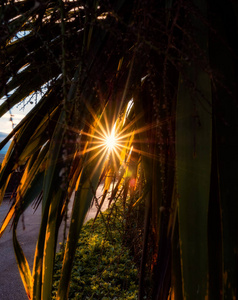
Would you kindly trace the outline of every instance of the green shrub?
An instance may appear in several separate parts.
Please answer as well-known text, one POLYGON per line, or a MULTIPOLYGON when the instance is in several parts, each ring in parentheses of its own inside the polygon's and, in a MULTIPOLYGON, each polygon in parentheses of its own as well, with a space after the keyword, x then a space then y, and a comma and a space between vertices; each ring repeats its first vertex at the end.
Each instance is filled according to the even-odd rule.
MULTIPOLYGON (((114 299, 137 299, 138 287, 138 271, 129 252, 129 249, 122 245, 122 235, 123 221, 122 217, 112 216, 109 211, 99 216, 93 226, 93 220, 91 220, 84 225, 80 235, 76 252, 72 273, 70 286, 69 299, 101 299, 105 300, 114 299)), ((53 288, 53 298, 54 300, 59 281, 62 264, 62 254, 60 251, 56 257, 53 288)))

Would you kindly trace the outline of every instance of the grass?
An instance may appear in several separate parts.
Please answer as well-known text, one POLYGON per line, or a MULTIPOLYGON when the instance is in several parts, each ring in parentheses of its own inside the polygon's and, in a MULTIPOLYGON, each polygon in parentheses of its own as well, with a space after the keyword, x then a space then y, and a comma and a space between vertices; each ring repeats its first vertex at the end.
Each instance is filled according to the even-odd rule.
MULTIPOLYGON (((114 206, 113 211, 109 210, 100 215, 93 225, 93 220, 88 221, 83 227, 78 242, 72 273, 70 286, 69 299, 103 299, 101 300, 118 299, 137 299, 138 287, 138 271, 128 248, 122 243, 124 231, 123 228, 124 219, 118 206, 114 206)), ((62 263, 62 251, 56 254, 56 262, 55 267, 52 299, 55 299, 57 288, 59 282, 62 263)))

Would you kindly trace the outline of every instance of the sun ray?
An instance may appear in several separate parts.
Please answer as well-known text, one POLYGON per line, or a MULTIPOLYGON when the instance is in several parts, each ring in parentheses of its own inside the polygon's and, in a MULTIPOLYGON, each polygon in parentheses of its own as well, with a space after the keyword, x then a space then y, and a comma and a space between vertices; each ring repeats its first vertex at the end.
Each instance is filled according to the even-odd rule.
POLYGON ((118 149, 115 149, 114 153, 114 155, 115 153, 118 158, 120 161, 120 155, 117 150, 118 149))
MULTIPOLYGON (((100 129, 97 129, 94 125, 90 124, 87 122, 85 122, 85 126, 86 124, 91 130, 97 134, 102 137, 105 136, 106 132, 103 128, 103 131, 100 131, 100 129)), ((82 129, 80 133, 84 132, 83 133, 83 134, 88 135, 89 135, 91 134, 84 131, 82 129)), ((100 125, 99 127, 103 126, 102 125, 100 121, 98 124, 99 125, 100 125)), ((95 137, 95 135, 92 136, 95 137)))
MULTIPOLYGON (((133 132, 135 134, 141 133, 143 132, 147 132, 149 130, 157 127, 157 124, 153 123, 155 124, 152 124, 146 125, 138 129, 135 129, 133 132)), ((124 139, 130 136, 131 136, 132 133, 131 131, 124 134, 122 134, 124 130, 120 132, 117 139, 118 139, 118 141, 122 139, 124 139)), ((133 125, 127 124, 128 128, 133 125)))
POLYGON ((83 150, 78 152, 79 155, 82 155, 95 150, 101 148, 102 148, 101 145, 100 143, 100 145, 88 148, 85 150, 83 150))
MULTIPOLYGON (((98 125, 101 130, 103 135, 106 135, 106 132, 101 122, 102 115, 103 116, 104 116, 105 119, 106 114, 104 113, 106 108, 106 105, 104 108, 102 113, 101 114, 100 118, 98 117, 91 106, 86 102, 85 103, 86 105, 88 110, 91 114, 94 119, 95 123, 98 125)), ((93 125, 89 124, 87 124, 91 127, 93 125)))
MULTIPOLYGON (((105 157, 106 155, 107 149, 104 149, 103 156, 102 154, 101 156, 94 168, 92 172, 91 177, 92 178, 95 172, 99 166, 101 162, 105 157)), ((101 152, 100 150, 101 153, 103 150, 103 148, 101 152)), ((96 154, 95 158, 97 156, 96 154)))
POLYGON ((104 155, 101 155, 102 158, 105 154, 106 153, 106 149, 105 148, 101 148, 101 149, 97 151, 97 152, 92 155, 94 156, 92 156, 85 162, 85 166, 92 162, 98 155, 100 155, 101 152, 104 151, 104 155))
MULTIPOLYGON (((81 135, 83 135, 97 139, 101 141, 101 142, 105 140, 105 137, 101 134, 100 133, 101 137, 98 136, 94 134, 89 133, 82 131, 81 130, 81 135)), ((95 144, 95 141, 94 142, 95 144)))
POLYGON ((86 122, 83 121, 87 129, 81 129, 79 133, 81 137, 81 146, 88 138, 88 146, 83 151, 79 151, 77 155, 83 155, 93 152, 85 163, 87 164, 97 158, 97 166, 103 158, 110 160, 113 165, 121 165, 126 157, 133 151, 143 156, 159 160, 159 157, 155 154, 150 153, 151 146, 146 152, 147 147, 143 148, 142 144, 147 145, 154 143, 145 132, 150 131, 159 126, 157 123, 149 124, 137 122, 142 118, 144 114, 135 115, 129 121, 126 110, 124 116, 120 119, 114 114, 108 118, 108 114, 112 113, 109 108, 108 104, 103 108, 103 112, 99 117, 90 105, 87 104, 87 108, 92 117, 92 123, 86 122), (138 127, 139 123, 143 126, 138 127))
POLYGON ((114 168, 118 167, 117 166, 117 163, 115 155, 115 152, 113 152, 112 155, 112 159, 114 168))

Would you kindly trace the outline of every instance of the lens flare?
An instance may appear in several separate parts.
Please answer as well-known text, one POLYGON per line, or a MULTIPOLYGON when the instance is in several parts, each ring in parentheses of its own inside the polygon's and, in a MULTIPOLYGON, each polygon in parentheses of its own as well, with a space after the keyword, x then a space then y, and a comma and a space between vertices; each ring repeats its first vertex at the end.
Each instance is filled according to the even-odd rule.
MULTIPOLYGON (((86 132, 82 128, 80 131, 80 140, 84 148, 81 148, 77 155, 83 155, 87 153, 90 153, 89 157, 85 163, 86 164, 90 164, 95 158, 98 161, 95 167, 95 171, 102 160, 107 159, 115 165, 117 169, 118 164, 123 163, 130 157, 132 151, 140 155, 155 159, 159 159, 156 155, 147 151, 148 141, 147 131, 157 127, 157 123, 141 125, 143 123, 138 121, 142 116, 141 114, 136 116, 129 121, 129 115, 133 105, 133 100, 130 100, 127 107, 124 115, 117 119, 114 117, 110 117, 110 121, 105 112, 100 116, 98 116, 90 105, 87 105, 87 109, 94 119, 92 123, 85 122, 86 132), (137 123, 140 124, 139 128, 135 128, 137 123)), ((135 184, 132 180, 131 185, 135 184)))
POLYGON ((115 134, 115 130, 113 129, 111 132, 111 133, 105 135, 104 138, 104 147, 105 145, 109 153, 113 151, 115 151, 116 147, 118 143, 117 138, 115 134))

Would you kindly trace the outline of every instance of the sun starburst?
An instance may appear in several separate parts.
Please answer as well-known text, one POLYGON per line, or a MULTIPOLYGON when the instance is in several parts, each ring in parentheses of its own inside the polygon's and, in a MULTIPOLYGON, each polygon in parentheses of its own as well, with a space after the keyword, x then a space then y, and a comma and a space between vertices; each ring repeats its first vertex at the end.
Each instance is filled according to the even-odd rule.
POLYGON ((136 123, 141 124, 139 121, 142 116, 140 115, 135 116, 129 123, 128 120, 128 115, 133 105, 133 101, 129 101, 127 109, 122 117, 117 120, 116 116, 112 116, 110 110, 110 118, 108 115, 108 111, 105 110, 100 117, 96 113, 93 108, 87 105, 87 108, 93 118, 92 123, 85 123, 85 132, 82 128, 80 132, 80 140, 85 146, 83 150, 78 152, 78 155, 89 154, 85 162, 87 165, 96 159, 97 161, 94 172, 98 167, 107 158, 117 169, 118 165, 123 164, 131 154, 132 151, 140 155, 150 157, 157 159, 156 155, 150 153, 144 145, 148 145, 148 139, 146 132, 156 126, 156 124, 147 124, 138 128, 137 129, 136 123))
POLYGON ((106 147, 109 153, 113 151, 115 151, 115 147, 117 146, 117 136, 116 138, 115 133, 113 130, 111 133, 105 136, 105 139, 104 144, 106 147))

